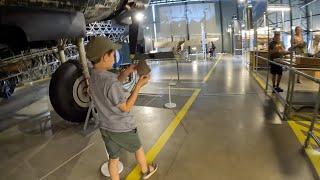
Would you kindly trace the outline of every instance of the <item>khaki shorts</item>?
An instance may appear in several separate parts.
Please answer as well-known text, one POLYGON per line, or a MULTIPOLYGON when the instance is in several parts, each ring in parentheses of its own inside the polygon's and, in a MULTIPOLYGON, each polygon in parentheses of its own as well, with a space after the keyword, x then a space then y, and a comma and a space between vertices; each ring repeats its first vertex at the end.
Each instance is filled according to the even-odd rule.
POLYGON ((127 132, 112 132, 102 129, 100 129, 101 134, 105 144, 107 150, 111 159, 115 159, 119 158, 121 148, 122 149, 124 149, 132 153, 136 152, 141 146, 141 143, 138 134, 137 129, 127 132))

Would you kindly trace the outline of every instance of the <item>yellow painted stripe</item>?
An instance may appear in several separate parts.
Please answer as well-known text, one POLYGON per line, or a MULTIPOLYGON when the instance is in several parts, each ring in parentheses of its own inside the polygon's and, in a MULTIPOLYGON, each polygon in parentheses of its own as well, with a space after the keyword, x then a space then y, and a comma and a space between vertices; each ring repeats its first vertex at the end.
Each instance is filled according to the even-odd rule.
MULTIPOLYGON (((292 130, 295 134, 297 138, 301 145, 305 145, 304 144, 306 138, 306 135, 302 132, 308 132, 308 128, 302 127, 304 126, 299 125, 292 121, 288 121, 288 123, 292 130)), ((313 145, 317 145, 315 141, 311 138, 310 140, 310 144, 313 145)))
POLYGON ((311 148, 307 148, 305 151, 313 165, 314 165, 314 167, 318 175, 319 177, 320 175, 320 153, 318 151, 314 150, 311 148))
POLYGON ((254 78, 257 82, 260 87, 264 90, 265 86, 264 80, 255 73, 251 72, 253 73, 251 73, 254 78))
MULTIPOLYGON (((311 125, 311 121, 307 121, 301 118, 301 120, 297 121, 297 119, 295 118, 291 118, 298 123, 305 124, 303 125, 310 126, 311 125)), ((320 125, 316 123, 315 124, 314 128, 315 126, 315 128, 320 129, 320 125)))
POLYGON ((291 128, 295 134, 297 138, 301 145, 302 144, 303 144, 305 140, 305 136, 301 130, 298 124, 297 124, 293 121, 288 121, 288 123, 291 128))
MULTIPOLYGON (((195 101, 201 90, 202 89, 195 89, 192 95, 191 96, 182 108, 178 113, 175 118, 174 118, 166 129, 158 139, 157 141, 147 153, 146 156, 148 164, 149 163, 153 161, 167 142, 171 136, 174 132, 176 128, 182 120, 186 114, 193 103, 195 101)), ((126 180, 136 180, 140 179, 140 173, 141 171, 139 166, 136 166, 130 173, 127 177, 126 180)))
MULTIPOLYGON (((296 113, 291 116, 293 116, 298 118, 303 119, 306 121, 307 119, 309 121, 313 119, 314 114, 308 113, 296 113)), ((319 121, 320 120, 318 115, 317 117, 317 121, 319 121)))
MULTIPOLYGON (((300 132, 305 131, 303 132, 307 132, 309 131, 309 127, 306 127, 302 125, 295 123, 297 122, 292 121, 288 121, 288 122, 291 127, 292 128, 293 128, 300 131, 300 132)), ((305 139, 305 135, 302 133, 303 134, 298 133, 300 137, 299 138, 303 139, 303 143, 305 139)), ((320 137, 320 133, 316 131, 313 131, 314 135, 318 136, 319 137, 320 137)), ((307 124, 309 123, 305 121, 304 125, 305 124, 307 124)), ((301 121, 300 122, 301 124, 301 121)), ((310 123, 309 124, 310 126, 310 123)))
POLYGON ((300 114, 292 113, 291 118, 292 120, 299 121, 308 121, 313 120, 311 119, 313 118, 308 115, 300 114))
POLYGON ((218 63, 219 63, 223 55, 220 55, 218 59, 215 63, 211 68, 207 74, 204 78, 202 82, 202 83, 206 83, 210 77, 218 63))
MULTIPOLYGON (((320 177, 320 153, 312 148, 310 145, 309 147, 305 149, 306 153, 312 164, 317 173, 318 177, 320 177)), ((298 139, 301 145, 303 145, 306 138, 306 137, 303 133, 303 132, 300 128, 298 124, 297 124, 293 121, 288 121, 288 123, 298 139)), ((314 145, 318 146, 317 145, 313 138, 310 139, 310 144, 314 145)))

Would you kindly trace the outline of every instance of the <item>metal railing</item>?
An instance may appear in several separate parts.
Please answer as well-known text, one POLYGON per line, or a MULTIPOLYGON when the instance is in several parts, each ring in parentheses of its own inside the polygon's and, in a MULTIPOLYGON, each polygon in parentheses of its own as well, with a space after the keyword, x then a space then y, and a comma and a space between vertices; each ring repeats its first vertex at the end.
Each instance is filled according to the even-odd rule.
MULTIPOLYGON (((6 66, 10 64, 12 64, 18 62, 22 60, 26 60, 39 57, 41 56, 50 55, 58 52, 58 48, 56 47, 54 47, 50 49, 42 49, 38 51, 34 52, 22 53, 18 55, 14 55, 14 56, 3 59, 0 59, 0 67, 6 66)), ((65 47, 65 51, 69 51, 74 49, 77 47, 74 45, 69 45, 65 47)), ((73 58, 74 54, 70 54, 70 58, 73 58)))
MULTIPOLYGON (((4 59, 0 59, 0 68, 12 65, 16 63, 21 63, 17 64, 18 72, 11 73, 4 77, 0 77, 0 81, 9 80, 7 79, 16 78, 22 82, 24 81, 22 76, 26 76, 28 81, 33 79, 37 79, 46 75, 52 74, 55 70, 59 66, 60 62, 57 57, 58 49, 56 47, 49 49, 42 49, 36 52, 24 53, 4 59), (33 60, 37 64, 30 65, 33 60)), ((78 55, 77 54, 76 45, 68 45, 65 49, 67 59, 76 59, 78 55)))
MULTIPOLYGON (((275 93, 277 96, 282 102, 284 106, 284 113, 282 119, 285 120, 289 120, 291 117, 291 113, 293 110, 292 103, 293 105, 293 100, 295 85, 296 76, 299 75, 317 84, 318 87, 316 96, 315 103, 310 126, 307 135, 307 137, 304 143, 304 148, 307 148, 310 142, 310 140, 312 137, 319 147, 320 145, 320 139, 314 135, 314 130, 317 119, 319 113, 320 103, 320 79, 314 77, 302 71, 320 71, 320 68, 298 68, 294 67, 293 61, 290 61, 288 65, 279 62, 285 62, 280 58, 274 60, 276 61, 269 60, 269 59, 255 54, 254 56, 256 61, 260 60, 259 59, 263 60, 267 62, 267 67, 266 69, 268 70, 267 75, 265 89, 264 89, 267 94, 268 92, 268 87, 272 85, 269 84, 269 77, 268 79, 269 74, 270 64, 274 64, 286 69, 289 71, 289 76, 287 96, 286 96, 285 102, 284 99, 280 94, 275 91, 275 93)), ((258 64, 259 63, 255 62, 254 61, 252 68, 256 73, 258 70, 258 68, 254 66, 258 64)))

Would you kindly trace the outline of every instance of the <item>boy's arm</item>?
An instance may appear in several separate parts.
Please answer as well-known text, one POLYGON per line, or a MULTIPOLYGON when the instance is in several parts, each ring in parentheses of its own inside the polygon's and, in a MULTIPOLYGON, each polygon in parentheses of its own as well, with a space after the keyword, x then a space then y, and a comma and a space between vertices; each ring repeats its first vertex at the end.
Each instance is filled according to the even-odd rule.
POLYGON ((120 104, 118 107, 122 112, 129 112, 135 103, 138 96, 138 94, 141 88, 141 86, 136 85, 132 92, 131 93, 131 94, 125 103, 120 104))
POLYGON ((136 67, 136 65, 131 64, 131 65, 119 74, 118 79, 121 83, 125 81, 126 79, 130 74, 131 73, 135 71, 136 67))
POLYGON ((132 91, 130 96, 129 97, 126 102, 119 105, 118 106, 119 109, 123 112, 129 112, 134 105, 138 96, 138 94, 141 88, 142 87, 146 84, 147 84, 150 78, 150 75, 143 75, 145 76, 141 76, 135 87, 132 91))

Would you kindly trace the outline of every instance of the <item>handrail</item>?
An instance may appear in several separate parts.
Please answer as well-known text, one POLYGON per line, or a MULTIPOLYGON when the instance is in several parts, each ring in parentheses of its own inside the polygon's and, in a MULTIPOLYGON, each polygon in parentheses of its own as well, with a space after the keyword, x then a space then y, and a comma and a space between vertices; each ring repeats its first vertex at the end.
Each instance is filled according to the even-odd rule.
MULTIPOLYGON (((282 67, 284 67, 290 70, 291 70, 297 74, 298 74, 302 76, 319 84, 320 84, 320 79, 313 77, 307 74, 297 70, 297 68, 291 67, 290 66, 275 62, 276 61, 272 61, 267 58, 261 56, 255 55, 256 57, 260 57, 259 58, 269 62, 273 64, 278 65, 282 67)), ((282 59, 280 58, 276 58, 278 59, 274 59, 277 60, 282 59)))
POLYGON ((320 68, 294 68, 298 70, 311 71, 320 71, 320 68))

